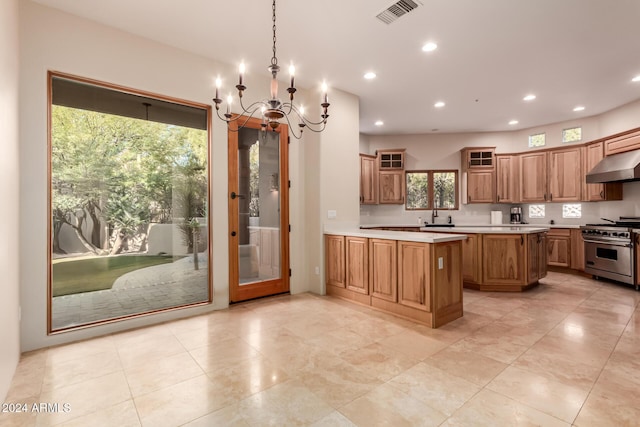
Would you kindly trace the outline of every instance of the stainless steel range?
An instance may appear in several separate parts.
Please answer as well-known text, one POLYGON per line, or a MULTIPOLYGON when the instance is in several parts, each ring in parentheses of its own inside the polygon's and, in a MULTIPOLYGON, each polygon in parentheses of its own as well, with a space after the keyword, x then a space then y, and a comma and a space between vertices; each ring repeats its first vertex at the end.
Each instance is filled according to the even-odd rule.
POLYGON ((640 228, 640 218, 621 217, 619 221, 612 221, 608 224, 589 224, 581 227, 585 250, 585 272, 593 275, 633 285, 638 290, 635 275, 635 236, 634 229, 640 228))

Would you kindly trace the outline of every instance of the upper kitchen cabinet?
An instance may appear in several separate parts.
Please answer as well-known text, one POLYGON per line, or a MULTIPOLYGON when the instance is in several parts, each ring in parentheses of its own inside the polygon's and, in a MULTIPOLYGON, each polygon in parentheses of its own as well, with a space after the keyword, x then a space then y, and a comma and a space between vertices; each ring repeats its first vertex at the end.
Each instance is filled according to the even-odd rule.
POLYGON ((556 202, 581 201, 582 197, 582 147, 575 147, 525 153, 520 155, 520 202, 525 203, 556 202))
POLYGON ((405 204, 405 189, 406 185, 405 180, 404 171, 405 149, 390 149, 388 150, 379 150, 376 152, 378 165, 378 203, 383 204, 405 204))
POLYGON ((604 145, 604 152, 605 156, 640 149, 640 129, 638 129, 633 131, 618 135, 605 140, 604 145))
POLYGON ((623 193, 622 188, 622 183, 590 184, 586 183, 585 175, 595 167, 604 157, 604 142, 600 141, 595 143, 589 144, 585 147, 584 166, 582 181, 584 186, 583 191, 584 201, 622 200, 623 193))
POLYGON ((405 149, 392 149, 386 150, 378 150, 377 153, 379 164, 379 170, 404 170, 405 149))
POLYGON ((519 165, 520 173, 519 183, 520 189, 520 202, 525 203, 534 203, 547 201, 548 196, 547 191, 547 152, 532 152, 519 155, 520 159, 519 165))
POLYGON ((379 185, 379 204, 404 204, 405 200, 405 186, 404 171, 390 171, 380 170, 378 175, 379 185))
POLYGON ((470 203, 491 203, 495 202, 496 196, 496 188, 495 184, 496 168, 495 148, 491 147, 475 148, 466 148, 461 150, 461 155, 463 178, 466 182, 466 194, 463 194, 463 202, 470 203))
POLYGON ((496 201, 499 203, 515 203, 519 202, 519 157, 516 155, 503 154, 505 155, 496 155, 496 201))
POLYGON ((582 182, 583 178, 582 169, 582 147, 574 147, 559 149, 555 149, 548 152, 549 160, 548 184, 549 190, 548 202, 557 202, 582 201, 582 182))
POLYGON ((360 154, 360 204, 378 204, 378 172, 376 162, 376 156, 373 156, 364 154, 360 154))

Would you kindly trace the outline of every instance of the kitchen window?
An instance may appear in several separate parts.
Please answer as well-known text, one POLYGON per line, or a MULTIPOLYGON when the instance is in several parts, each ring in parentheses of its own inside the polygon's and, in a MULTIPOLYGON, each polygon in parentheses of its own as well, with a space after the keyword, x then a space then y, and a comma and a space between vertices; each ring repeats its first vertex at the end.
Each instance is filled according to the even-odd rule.
POLYGON ((564 143, 577 142, 582 140, 582 128, 580 127, 575 127, 573 128, 563 129, 562 134, 562 142, 564 143))
POLYGON ((423 210, 434 209, 453 210, 458 209, 458 170, 420 170, 418 171, 407 171, 405 175, 406 181, 406 199, 405 210, 423 210))
POLYGON ((530 148, 537 147, 541 147, 546 145, 546 134, 544 133, 540 133, 538 134, 534 134, 529 136, 528 145, 530 148))

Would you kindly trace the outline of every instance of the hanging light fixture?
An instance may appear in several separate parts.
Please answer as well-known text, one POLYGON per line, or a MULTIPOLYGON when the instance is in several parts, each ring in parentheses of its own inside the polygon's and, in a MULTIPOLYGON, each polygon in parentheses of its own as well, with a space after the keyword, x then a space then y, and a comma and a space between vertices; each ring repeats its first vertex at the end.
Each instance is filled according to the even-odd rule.
POLYGON ((242 103, 243 93, 247 88, 243 82, 245 69, 244 63, 240 64, 239 83, 235 86, 238 91, 239 103, 242 113, 232 115, 230 107, 233 99, 230 94, 227 100, 226 111, 222 116, 219 111, 223 101, 219 96, 221 82, 220 78, 216 78, 216 89, 214 101, 217 114, 220 119, 229 123, 238 121, 238 130, 245 126, 251 117, 255 116, 259 113, 262 119, 261 128, 266 131, 268 127, 274 130, 280 125, 280 119, 285 119, 295 138, 299 140, 305 127, 315 132, 323 132, 329 115, 328 110, 329 105, 326 82, 322 84, 322 101, 320 105, 322 109, 321 120, 315 122, 308 119, 304 114, 304 108, 294 105, 294 95, 296 91, 294 78, 295 70, 292 64, 289 69, 291 78, 290 85, 287 89, 289 96, 289 102, 282 102, 278 97, 278 86, 277 75, 280 70, 276 53, 276 1, 273 0, 272 8, 273 52, 270 65, 268 69, 272 76, 270 91, 270 98, 255 102, 247 107, 242 103), (297 123, 299 130, 299 135, 293 129, 292 123, 297 123))

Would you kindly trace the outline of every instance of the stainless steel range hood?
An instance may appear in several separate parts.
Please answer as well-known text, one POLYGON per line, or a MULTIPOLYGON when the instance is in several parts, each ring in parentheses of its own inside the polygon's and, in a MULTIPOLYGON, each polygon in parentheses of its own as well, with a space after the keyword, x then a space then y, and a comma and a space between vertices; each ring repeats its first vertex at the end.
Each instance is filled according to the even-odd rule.
POLYGON ((617 154, 606 157, 595 166, 591 171, 586 174, 586 183, 597 183, 620 182, 640 180, 640 150, 631 151, 617 154))

